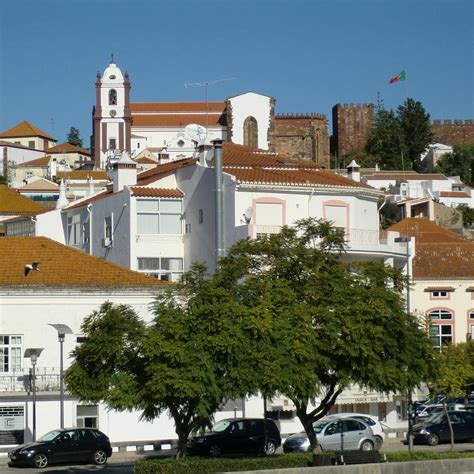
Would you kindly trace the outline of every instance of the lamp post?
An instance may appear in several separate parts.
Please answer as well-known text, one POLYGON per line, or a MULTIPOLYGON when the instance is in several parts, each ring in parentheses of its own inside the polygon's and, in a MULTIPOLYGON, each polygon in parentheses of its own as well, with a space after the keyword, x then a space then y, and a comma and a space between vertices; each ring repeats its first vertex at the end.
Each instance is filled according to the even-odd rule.
MULTIPOLYGON (((394 239, 395 242, 402 242, 406 243, 406 252, 405 256, 406 260, 406 274, 408 282, 407 286, 406 309, 407 313, 410 313, 410 307, 411 309, 410 300, 410 246, 411 238, 408 234, 394 239)), ((412 392, 411 387, 408 391, 408 395, 407 399, 408 405, 408 447, 409 451, 413 450, 413 415, 414 417, 413 409, 412 392)))
POLYGON ((32 398, 33 404, 33 414, 32 433, 33 441, 36 441, 36 365, 37 359, 43 351, 43 348, 28 348, 25 350, 24 357, 30 359, 32 366, 32 388, 33 400, 32 398))
POLYGON ((70 327, 64 324, 56 323, 58 324, 50 324, 49 325, 56 329, 58 333, 58 340, 60 344, 60 392, 60 429, 64 428, 64 376, 63 369, 64 365, 63 360, 63 345, 65 338, 65 334, 74 334, 70 327))

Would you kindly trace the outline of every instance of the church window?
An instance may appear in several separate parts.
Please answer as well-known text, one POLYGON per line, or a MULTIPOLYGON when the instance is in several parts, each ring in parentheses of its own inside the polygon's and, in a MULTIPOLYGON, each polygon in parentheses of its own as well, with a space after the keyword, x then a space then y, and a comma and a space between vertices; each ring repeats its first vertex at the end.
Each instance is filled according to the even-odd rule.
POLYGON ((250 116, 245 119, 243 128, 244 134, 244 145, 247 146, 257 148, 258 146, 258 127, 257 122, 255 118, 250 116))
POLYGON ((110 140, 109 138, 109 149, 115 150, 116 148, 116 140, 115 138, 111 138, 110 140))
POLYGON ((109 92, 109 105, 117 105, 117 92, 115 89, 111 89, 109 92))

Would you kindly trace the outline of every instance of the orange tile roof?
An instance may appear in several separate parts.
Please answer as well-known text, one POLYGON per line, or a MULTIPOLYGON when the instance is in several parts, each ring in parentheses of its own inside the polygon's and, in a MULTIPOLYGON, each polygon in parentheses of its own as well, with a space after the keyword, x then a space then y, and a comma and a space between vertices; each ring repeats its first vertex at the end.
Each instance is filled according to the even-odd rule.
POLYGON ((103 170, 75 170, 77 171, 57 172, 57 178, 62 179, 85 180, 89 178, 96 179, 108 179, 107 171, 103 170))
POLYGON ((440 193, 440 197, 455 197, 466 198, 470 198, 471 196, 468 192, 462 191, 441 191, 440 193))
POLYGON ((173 161, 165 164, 159 165, 149 170, 143 172, 137 175, 137 184, 141 185, 145 185, 157 180, 161 176, 181 168, 189 166, 194 165, 198 160, 194 158, 185 158, 185 159, 173 161))
POLYGON ((33 125, 26 121, 23 121, 11 128, 5 131, 0 133, 0 138, 32 137, 36 137, 36 136, 48 139, 53 141, 53 138, 33 125))
POLYGON ((363 175, 365 179, 370 180, 395 180, 399 181, 416 180, 449 180, 446 176, 440 173, 433 173, 427 174, 414 172, 410 171, 406 172, 398 171, 391 172, 378 172, 368 173, 363 175))
POLYGON ((84 154, 90 156, 91 154, 90 150, 81 147, 75 146, 66 142, 64 143, 63 143, 47 149, 47 153, 55 154, 56 153, 63 153, 61 154, 70 153, 75 153, 84 154))
POLYGON ((39 158, 31 160, 27 162, 21 163, 16 165, 17 168, 23 168, 34 167, 32 168, 39 167, 47 167, 51 158, 51 156, 44 156, 39 158))
POLYGON ((74 209, 82 207, 94 202, 95 201, 100 200, 114 193, 113 192, 112 190, 105 190, 88 198, 76 203, 67 206, 67 209, 74 209))
POLYGON ((26 191, 30 191, 34 190, 35 191, 39 190, 44 191, 55 191, 55 192, 59 191, 59 184, 55 183, 44 178, 41 178, 34 181, 32 181, 19 188, 17 188, 19 192, 26 191))
POLYGON ((177 189, 165 188, 159 188, 137 187, 131 187, 132 195, 138 197, 152 197, 175 198, 181 198, 185 195, 181 191, 177 189))
POLYGON ((414 279, 430 279, 443 280, 464 279, 474 279, 474 242, 464 241, 453 242, 446 243, 420 243, 416 244, 416 254, 413 263, 413 275, 414 279))
POLYGON ((416 244, 421 243, 441 243, 465 241, 459 234, 442 227, 427 219, 423 218, 409 218, 396 223, 386 230, 398 232, 402 235, 409 235, 416 238, 416 244))
POLYGON ((73 288, 81 287, 106 288, 129 288, 150 289, 160 286, 164 283, 156 279, 103 260, 44 237, 2 237, 0 241, 0 287, 37 287, 41 288, 48 287, 73 288), (31 271, 25 278, 24 271, 24 265, 33 262, 38 262, 40 271, 31 271))
POLYGON ((22 145, 21 144, 3 140, 0 140, 0 146, 4 146, 8 147, 25 149, 28 150, 32 150, 32 149, 26 146, 22 145))
MULTIPOLYGON (((136 102, 134 103, 130 103, 130 107, 132 114, 136 114, 140 112, 156 112, 161 113, 166 112, 170 113, 175 112, 199 112, 206 113, 206 102, 166 102, 152 103, 136 102)), ((226 102, 208 102, 207 107, 209 112, 218 112, 222 113, 226 107, 226 102)))
POLYGON ((37 203, 23 196, 16 191, 10 189, 5 185, 0 185, 0 214, 5 215, 12 214, 35 213, 36 211, 40 211, 44 209, 44 207, 37 203))
POLYGON ((158 165, 159 164, 157 161, 147 157, 141 157, 133 160, 137 162, 137 163, 144 164, 154 164, 158 165))
POLYGON ((132 120, 132 126, 135 127, 161 127, 159 126, 168 127, 185 126, 191 124, 196 124, 204 126, 208 125, 211 126, 226 126, 226 121, 225 116, 221 114, 210 113, 206 118, 206 114, 161 114, 139 115, 133 115, 132 120))

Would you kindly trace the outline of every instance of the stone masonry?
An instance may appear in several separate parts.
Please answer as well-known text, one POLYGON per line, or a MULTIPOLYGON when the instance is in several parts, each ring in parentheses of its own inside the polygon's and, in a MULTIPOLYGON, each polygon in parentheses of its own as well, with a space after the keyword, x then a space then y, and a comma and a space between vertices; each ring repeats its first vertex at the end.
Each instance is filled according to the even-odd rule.
POLYGON ((434 142, 453 146, 457 144, 474 144, 474 120, 470 119, 471 120, 443 120, 445 121, 437 120, 432 121, 432 129, 435 137, 434 142))

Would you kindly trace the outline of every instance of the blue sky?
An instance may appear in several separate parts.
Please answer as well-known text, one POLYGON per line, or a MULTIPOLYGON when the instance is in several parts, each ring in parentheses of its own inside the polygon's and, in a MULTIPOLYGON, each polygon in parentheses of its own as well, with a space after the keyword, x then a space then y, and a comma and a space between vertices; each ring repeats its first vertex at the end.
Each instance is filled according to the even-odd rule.
POLYGON ((276 97, 278 112, 320 112, 330 118, 332 106, 339 102, 375 102, 379 91, 387 107, 395 108, 408 96, 421 101, 433 118, 462 119, 474 117, 474 2, 470 0, 176 0, 46 0, 37 1, 5 0, 0 17, 0 131, 4 130, 25 119, 63 142, 71 125, 78 128, 87 147, 91 130, 91 110, 95 100, 95 74, 106 67, 113 51, 118 66, 129 72, 132 85, 132 101, 203 101, 205 96, 204 88, 185 88, 183 83, 236 78, 208 86, 209 100, 218 100, 250 90, 276 97), (407 82, 389 86, 388 79, 406 69, 407 82))

